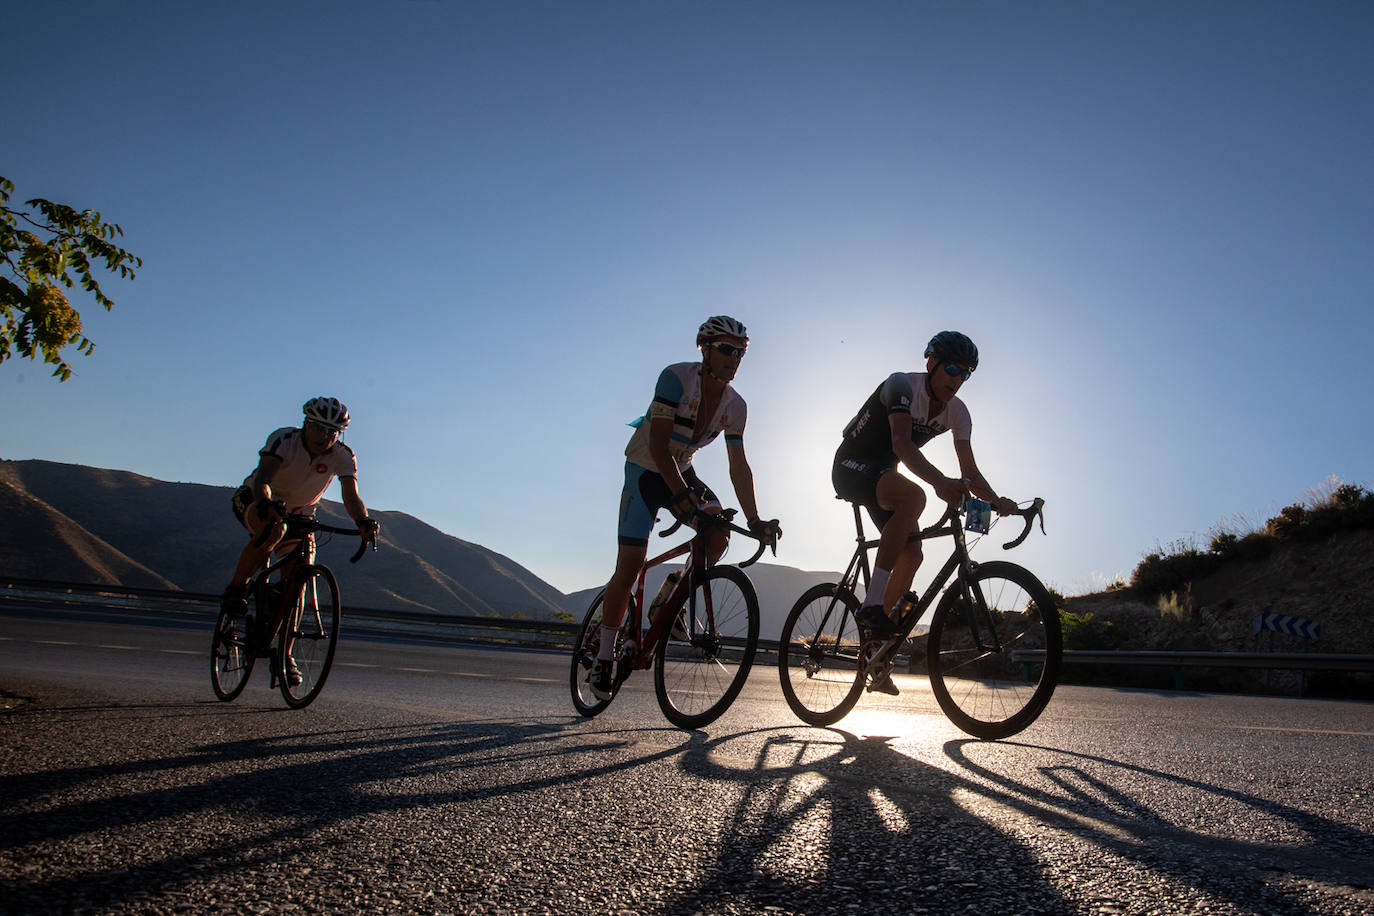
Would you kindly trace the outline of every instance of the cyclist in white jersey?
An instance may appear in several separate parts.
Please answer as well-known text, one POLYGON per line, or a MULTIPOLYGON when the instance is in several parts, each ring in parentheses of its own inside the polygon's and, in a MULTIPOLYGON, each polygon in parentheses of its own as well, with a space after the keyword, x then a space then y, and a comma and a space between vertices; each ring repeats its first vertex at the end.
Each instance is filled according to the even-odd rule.
MULTIPOLYGON (((634 584, 646 557, 648 540, 658 509, 668 507, 675 517, 689 521, 694 509, 719 513, 721 506, 714 493, 698 477, 690 464, 695 452, 724 433, 731 481, 750 530, 763 534, 768 544, 773 544, 782 532, 776 521, 760 521, 751 472, 742 440, 747 415, 745 401, 730 386, 749 343, 746 327, 728 316, 714 316, 701 325, 696 338, 703 360, 670 365, 661 372, 649 410, 633 424, 636 428, 626 448, 625 480, 620 503, 617 563, 604 595, 599 658, 588 676, 591 689, 600 699, 610 699, 615 681, 614 641, 634 584)), ((708 534, 708 558, 713 564, 728 546, 728 530, 712 529, 708 534)))
POLYGON ((354 452, 338 438, 350 421, 346 407, 335 398, 316 397, 303 404, 303 426, 281 428, 270 434, 259 454, 258 465, 233 496, 232 507, 236 517, 250 533, 250 540, 243 548, 231 580, 222 597, 222 608, 237 614, 247 613, 245 588, 253 575, 268 561, 274 549, 282 548, 288 514, 313 516, 316 505, 335 477, 339 478, 344 508, 362 531, 366 540, 375 540, 379 529, 358 493, 354 452))
MULTIPOLYGON (((1016 502, 998 495, 978 468, 971 444, 972 417, 956 394, 978 365, 978 349, 968 337, 956 331, 943 331, 933 336, 926 349, 925 373, 895 373, 879 385, 845 429, 832 466, 832 479, 837 495, 865 507, 881 532, 873 573, 856 622, 878 638, 889 638, 896 630, 890 615, 898 600, 909 588, 922 559, 921 541, 907 541, 908 535, 917 529, 927 499, 922 488, 896 470, 899 462, 934 489, 936 495, 947 502, 959 502, 966 491, 989 502, 1001 516, 1016 512, 1016 502), (952 432, 962 480, 946 476, 919 451, 929 440, 946 431, 952 432)), ((870 688, 893 695, 898 692, 888 677, 870 688)))

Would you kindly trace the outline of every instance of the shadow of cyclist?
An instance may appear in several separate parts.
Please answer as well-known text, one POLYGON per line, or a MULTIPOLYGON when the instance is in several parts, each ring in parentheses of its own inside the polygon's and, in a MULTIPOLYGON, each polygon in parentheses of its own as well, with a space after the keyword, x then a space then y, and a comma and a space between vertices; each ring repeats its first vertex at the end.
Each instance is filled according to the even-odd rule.
POLYGON ((1295 912, 1291 893, 1261 880, 1238 880, 1232 868, 1199 868, 1202 855, 1244 862, 1253 869, 1290 872, 1295 880, 1349 882, 1368 872, 1374 837, 1319 815, 1203 782, 1104 758, 1033 746, 962 739, 944 744, 952 772, 903 756, 885 737, 858 737, 834 728, 765 730, 730 735, 689 747, 681 765, 700 777, 743 787, 714 870, 668 908, 669 913, 695 913, 733 890, 745 909, 776 907, 798 912, 841 911, 843 904, 864 901, 864 910, 927 908, 936 913, 973 908, 988 912, 1076 912, 1094 904, 1086 872, 1128 867, 1192 890, 1193 896, 1232 904, 1245 912, 1295 912), (1142 779, 1161 781, 1167 789, 1199 793, 1199 804, 1231 803, 1249 806, 1288 825, 1315 842, 1306 852, 1285 844, 1203 835, 1176 824, 1126 788, 1142 779), (1070 880, 1051 881, 1050 865, 1026 838, 1043 830, 1084 840, 1098 853, 1070 880), (1019 779, 975 762, 966 752, 978 747, 1041 751, 1056 759, 1019 779), (728 744, 739 741, 758 750, 750 756, 730 754, 728 744))

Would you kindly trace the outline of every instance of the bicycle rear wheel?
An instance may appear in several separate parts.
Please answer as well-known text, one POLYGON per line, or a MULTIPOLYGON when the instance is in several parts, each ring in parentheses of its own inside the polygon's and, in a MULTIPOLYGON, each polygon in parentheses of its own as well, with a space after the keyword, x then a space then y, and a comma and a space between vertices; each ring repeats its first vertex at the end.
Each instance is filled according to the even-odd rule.
POLYGON ((700 575, 691 596, 678 611, 675 622, 665 630, 655 651, 655 690, 661 710, 670 723, 682 728, 701 728, 725 712, 745 685, 757 648, 759 625, 758 599, 747 574, 733 566, 716 566, 700 575))
MULTIPOLYGON (((574 707, 582 716, 593 717, 609 706, 611 700, 602 700, 593 693, 588 680, 598 655, 601 637, 601 624, 604 596, 604 590, 596 596, 584 617, 575 642, 570 665, 570 691, 574 707)), ((618 632, 616 649, 622 659, 622 666, 633 664, 634 642, 632 633, 634 618, 634 598, 632 594, 618 632)), ((630 671, 625 669, 618 672, 616 690, 630 671)))
POLYGON ((327 567, 311 564, 292 576, 292 584, 295 600, 282 627, 273 661, 281 692, 289 707, 302 708, 310 704, 320 693, 331 669, 337 646, 341 621, 340 601, 335 577, 327 567))
POLYGON ((1006 738, 1028 727, 1046 707, 1057 684, 1063 654, 1059 614, 1047 589, 1025 568, 1006 562, 990 562, 978 565, 969 588, 983 596, 987 611, 971 606, 958 582, 945 592, 932 619, 927 652, 931 689, 944 712, 958 728, 981 739, 1006 738))
POLYGON ((823 583, 812 587, 801 596, 790 611, 780 638, 778 663, 782 692, 793 712, 803 721, 815 726, 828 726, 842 719, 858 701, 864 685, 859 663, 860 641, 854 617, 860 602, 851 592, 833 583, 823 583))
POLYGON ((249 616, 245 614, 232 615, 222 610, 217 619, 212 640, 211 657, 211 674, 214 693, 222 701, 232 701, 244 690, 254 665, 255 657, 250 645, 249 616))

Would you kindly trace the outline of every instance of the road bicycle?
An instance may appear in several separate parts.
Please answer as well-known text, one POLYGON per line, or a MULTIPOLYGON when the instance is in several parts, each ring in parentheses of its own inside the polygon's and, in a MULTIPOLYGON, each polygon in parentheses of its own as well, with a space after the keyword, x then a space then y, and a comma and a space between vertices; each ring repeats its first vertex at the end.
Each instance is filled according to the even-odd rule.
MULTIPOLYGON (((929 607, 949 581, 929 622, 925 659, 931 690, 944 713, 960 729, 979 738, 996 739, 1016 734, 1032 723, 1048 704, 1058 680, 1063 655, 1059 612, 1048 590, 1029 570, 1004 560, 977 564, 970 559, 957 502, 931 527, 912 534, 912 540, 949 536, 954 541, 951 556, 921 597, 910 591, 898 602, 897 635, 886 641, 864 641, 853 617, 861 605, 855 593, 860 580, 867 589, 870 573, 868 554, 880 541, 865 539, 860 507, 853 503, 858 546, 840 582, 815 585, 800 597, 787 617, 780 640, 778 664, 783 694, 795 714, 810 725, 827 726, 841 720, 854 706, 867 685, 869 690, 889 678, 893 667, 929 607)), ((1043 500, 1038 498, 1015 514, 1025 521, 1024 531, 1002 547, 1009 550, 1024 541, 1037 517, 1044 532, 1043 500)))
MULTIPOLYGON (((315 534, 363 535, 359 529, 334 527, 303 516, 290 516, 283 542, 297 541, 290 549, 254 576, 248 588, 256 607, 247 614, 234 614, 222 609, 216 622, 211 651, 212 685, 216 696, 227 703, 241 694, 258 658, 271 659, 270 687, 279 687, 287 706, 303 709, 320 694, 332 666, 339 635, 341 607, 336 577, 328 567, 315 561, 315 534)), ((364 540, 349 561, 356 564, 370 543, 375 551, 375 541, 364 540)))
MULTIPOLYGON (((693 538, 647 561, 641 569, 616 637, 615 654, 618 661, 613 691, 617 691, 632 670, 654 669, 654 687, 660 708, 669 722, 681 728, 700 728, 715 720, 728 709, 743 687, 754 660, 758 642, 760 613, 756 590, 743 569, 757 561, 767 545, 760 536, 733 523, 735 509, 713 514, 695 511, 699 531, 693 538), (759 541, 758 549, 749 559, 736 565, 707 565, 706 533, 713 527, 723 527, 759 541), (649 569, 686 555, 682 571, 666 595, 646 624, 642 611, 646 573, 649 569)), ((593 601, 582 622, 572 653, 570 683, 573 705, 582 716, 593 717, 607 708, 612 700, 602 700, 592 692, 589 678, 600 648, 604 589, 593 601)), ((682 525, 680 521, 659 535, 668 537, 682 525)))

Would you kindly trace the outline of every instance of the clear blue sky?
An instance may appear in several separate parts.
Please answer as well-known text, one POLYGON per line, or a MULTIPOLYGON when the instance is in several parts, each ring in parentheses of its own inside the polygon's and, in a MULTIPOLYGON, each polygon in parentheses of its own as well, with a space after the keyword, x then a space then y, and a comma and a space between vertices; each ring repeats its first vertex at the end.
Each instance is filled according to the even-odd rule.
MULTIPOLYGON (((566 592, 599 584, 610 573, 627 422, 645 409, 661 367, 695 357, 693 330, 708 314, 729 313, 748 323, 754 340, 736 384, 751 408, 746 440, 762 509, 786 527, 778 562, 815 570, 842 565, 851 545, 850 515, 831 493, 828 469, 839 431, 884 375, 922 368, 921 348, 934 330, 960 328, 979 343, 984 363, 962 392, 974 418, 974 447, 991 482, 1013 498, 1046 497, 1048 529, 1015 555, 1068 594, 1128 575, 1144 553, 1238 519, 1259 523, 1331 476, 1367 485, 1374 445, 1367 403, 1374 386, 1374 5, 1366 3, 399 2, 45 2, 7 7, 1 168, 20 200, 38 196, 102 211, 146 263, 134 283, 109 278, 110 315, 79 299, 96 349, 62 385, 29 361, 0 364, 0 456, 75 462, 227 487, 246 476, 268 431, 295 422, 306 397, 333 394, 350 405, 363 498, 509 555, 566 592)), ((697 467, 732 502, 720 444, 702 453, 697 467)), ((952 471, 953 449, 941 439, 928 454, 952 471)))

